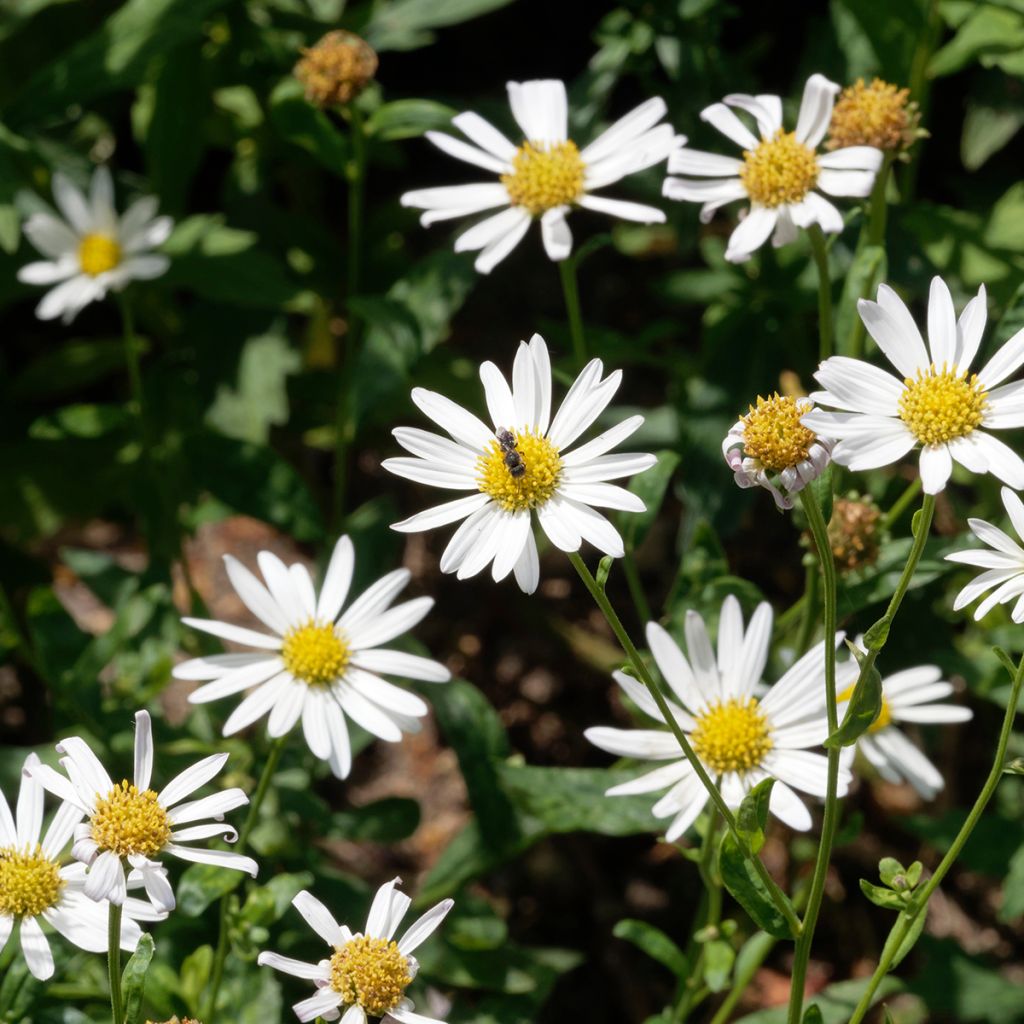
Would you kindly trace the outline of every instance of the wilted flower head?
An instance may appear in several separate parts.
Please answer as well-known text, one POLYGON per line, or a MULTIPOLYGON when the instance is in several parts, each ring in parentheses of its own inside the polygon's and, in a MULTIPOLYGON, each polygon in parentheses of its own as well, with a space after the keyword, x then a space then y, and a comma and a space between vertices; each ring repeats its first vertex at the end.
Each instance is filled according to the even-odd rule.
POLYGON ((735 423, 723 441, 723 454, 741 488, 762 486, 771 492, 778 508, 782 510, 793 508, 793 495, 819 476, 827 467, 830 459, 831 445, 801 423, 801 418, 813 408, 813 403, 809 398, 790 395, 781 395, 776 392, 768 398, 758 396, 756 405, 749 406, 749 412, 735 423))
POLYGON ((294 68, 294 74, 304 88, 308 102, 322 108, 349 103, 359 95, 376 74, 379 61, 376 53, 368 43, 356 34, 340 29, 326 34, 312 47, 302 49, 303 56, 294 68))
POLYGON ((869 86, 861 79, 844 89, 834 107, 825 148, 833 150, 851 146, 870 146, 884 151, 896 153, 907 150, 921 134, 919 128, 920 114, 917 104, 909 100, 909 91, 875 77, 869 86))
POLYGON ((829 543, 837 570, 849 572, 872 565, 878 559, 883 531, 881 524, 881 510, 871 497, 852 493, 845 497, 838 497, 834 500, 832 514, 827 530, 829 543))

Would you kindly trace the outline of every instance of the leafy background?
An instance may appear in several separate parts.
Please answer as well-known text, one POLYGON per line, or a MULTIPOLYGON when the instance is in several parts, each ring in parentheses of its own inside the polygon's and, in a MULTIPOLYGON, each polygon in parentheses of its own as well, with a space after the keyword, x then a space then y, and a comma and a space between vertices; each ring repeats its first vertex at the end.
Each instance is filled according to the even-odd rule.
MULTIPOLYGON (((655 93, 669 101, 671 122, 700 148, 718 145, 698 111, 728 91, 778 92, 794 101, 813 70, 844 83, 875 74, 914 87, 930 136, 897 171, 886 275, 922 313, 929 277, 942 273, 960 305, 984 281, 989 291, 988 352, 1024 323, 1024 200, 1018 132, 1024 123, 1024 3, 839 0, 827 5, 716 3, 706 0, 556 6, 539 0, 235 0, 9 0, 0 11, 0 299, 6 318, 0 358, 0 573, 6 590, 0 635, 0 782, 10 794, 27 747, 51 759, 53 738, 74 728, 117 764, 130 761, 130 712, 155 709, 162 772, 214 750, 231 750, 229 783, 252 787, 267 749, 263 732, 220 740, 223 705, 189 709, 169 670, 198 641, 177 623, 190 598, 182 567, 215 615, 238 616, 219 563, 228 549, 251 564, 260 546, 315 564, 328 551, 336 368, 344 338, 347 133, 343 123, 307 105, 290 73, 299 49, 338 25, 361 32, 382 55, 378 82, 360 100, 370 133, 366 272, 353 308, 366 325, 346 528, 356 539, 363 582, 403 561, 438 605, 417 637, 460 678, 428 692, 435 714, 425 733, 396 748, 366 745, 347 784, 336 783, 292 743, 252 842, 264 868, 257 884, 192 867, 179 882, 180 912, 158 927, 147 1014, 195 1013, 209 976, 218 897, 231 886, 238 901, 221 1021, 287 1020, 302 988, 254 966, 260 947, 306 956, 314 948, 288 901, 308 886, 346 917, 361 918, 373 886, 399 872, 421 903, 456 894, 458 906, 443 936, 425 949, 419 1002, 452 997, 450 1021, 502 1024, 575 1018, 644 1020, 672 1001, 701 884, 685 848, 658 843, 645 799, 603 799, 618 772, 580 738, 586 725, 630 718, 608 685, 619 655, 556 552, 545 554, 539 595, 439 576, 440 536, 399 538, 387 524, 425 504, 427 495, 382 473, 393 425, 419 422, 407 396, 413 381, 479 407, 476 365, 485 357, 507 366, 517 340, 539 329, 572 372, 557 276, 532 234, 490 278, 477 277, 443 225, 424 232, 396 200, 404 189, 472 179, 420 138, 468 107, 509 128, 503 82, 541 76, 565 77, 579 138, 655 93), (120 198, 151 191, 176 221, 168 276, 133 289, 157 468, 146 470, 129 411, 116 306, 88 308, 69 330, 33 319, 34 293, 14 276, 32 256, 18 225, 49 196, 49 175, 59 167, 83 183, 96 162, 114 167, 120 198)), ((725 592, 789 607, 804 586, 799 524, 775 513, 767 496, 737 491, 721 461, 719 441, 739 410, 791 370, 808 383, 816 360, 814 276, 803 242, 737 267, 723 261, 730 214, 702 228, 693 207, 668 203, 668 224, 649 229, 575 217, 590 348, 627 374, 618 403, 648 415, 636 447, 663 453, 643 486, 653 513, 629 523, 629 538, 653 614, 675 624, 690 606, 713 616, 725 592)), ((883 854, 936 864, 984 778, 1007 688, 988 644, 1020 654, 1024 636, 1000 608, 977 627, 949 609, 960 577, 941 561, 973 513, 1002 521, 996 485, 957 477, 941 501, 923 572, 884 656, 883 673, 923 661, 942 664, 976 714, 971 724, 922 736, 949 783, 934 805, 866 775, 848 802, 811 976, 826 1020, 841 1021, 887 930, 890 917, 858 894, 883 854)), ((889 1003, 894 1021, 1024 1021, 1020 959, 1024 905, 1024 795, 1008 778, 932 909, 925 937, 904 966, 889 1003)), ((64 949, 56 982, 42 988, 14 961, 0 981, 4 1019, 75 1023, 105 1018, 102 959, 64 949)), ((840 610, 847 629, 864 629, 892 590, 910 529, 906 516, 893 523, 894 543, 874 570, 841 581, 840 610)), ((786 989, 789 949, 771 951, 737 1016, 775 1022, 786 989)), ((841 333, 866 269, 855 257, 859 213, 831 251, 841 333)), ((804 878, 815 840, 775 829, 763 854, 778 878, 804 878)), ((737 931, 715 943, 707 983, 723 988, 750 927, 736 907, 737 931)), ((860 480, 886 508, 908 483, 902 471, 860 480)), ((621 185, 622 194, 659 202, 659 170, 621 185)), ((624 576, 613 569, 608 591, 638 631, 624 576)))

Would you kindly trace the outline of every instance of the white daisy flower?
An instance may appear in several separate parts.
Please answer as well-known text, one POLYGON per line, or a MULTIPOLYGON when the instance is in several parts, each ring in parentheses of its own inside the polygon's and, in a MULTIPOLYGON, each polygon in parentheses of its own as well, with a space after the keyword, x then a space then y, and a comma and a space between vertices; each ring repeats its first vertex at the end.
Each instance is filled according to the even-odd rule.
POLYGON ((552 376, 545 340, 535 334, 528 345, 521 342, 513 366, 512 387, 492 361, 483 363, 479 371, 493 428, 445 397, 418 387, 411 392, 414 403, 450 435, 451 439, 410 427, 392 431, 401 446, 416 456, 387 459, 382 466, 397 475, 443 489, 476 492, 419 513, 391 527, 402 532, 417 532, 463 520, 441 557, 441 570, 467 579, 491 564, 495 582, 513 572, 522 591, 532 594, 539 582, 538 552, 531 526, 534 512, 547 537, 558 549, 575 553, 585 539, 605 553, 619 558, 625 553, 619 532, 594 506, 638 512, 646 508, 639 497, 608 481, 645 471, 657 460, 650 454, 606 454, 640 427, 644 417, 633 415, 572 452, 568 451, 604 410, 621 384, 621 370, 602 378, 604 364, 597 358, 587 364, 570 388, 557 413, 551 418, 552 376))
MULTIPOLYGON (((716 779, 727 806, 736 809, 753 786, 770 776, 776 780, 769 805, 773 813, 793 829, 807 831, 812 825, 811 815, 793 788, 823 799, 826 793, 827 758, 808 749, 822 744, 828 734, 824 686, 824 642, 800 658, 761 698, 757 696, 770 649, 773 613, 769 604, 761 603, 745 629, 738 599, 730 595, 723 602, 718 632, 717 661, 702 616, 689 610, 684 621, 688 658, 664 628, 654 622, 647 624, 647 642, 662 676, 680 703, 669 700, 669 707, 710 776, 716 779)), ((655 770, 607 791, 608 796, 669 790, 653 807, 655 818, 672 818, 665 835, 670 843, 686 833, 710 798, 644 685, 620 671, 613 676, 628 698, 646 715, 663 725, 656 729, 589 728, 584 734, 591 743, 616 756, 670 762, 655 770)), ((851 779, 845 767, 840 769, 839 796, 844 795, 851 779)))
POLYGON ((718 208, 735 200, 750 199, 750 209, 730 236, 725 257, 732 262, 743 262, 771 236, 776 248, 795 240, 799 229, 818 224, 825 233, 840 233, 844 224, 839 210, 820 193, 841 197, 869 196, 884 156, 881 150, 866 146, 850 146, 819 154, 817 150, 829 127, 834 101, 840 87, 817 73, 806 82, 795 131, 784 131, 780 96, 732 94, 702 111, 702 117, 743 150, 742 159, 684 148, 674 150, 668 160, 669 173, 689 176, 682 178, 667 177, 663 187, 664 195, 671 199, 701 203, 701 220, 707 223, 718 208), (731 108, 743 111, 755 120, 760 137, 752 133, 731 108))
MULTIPOLYGON (((856 746, 884 780, 893 783, 908 782, 925 799, 932 799, 944 787, 944 780, 933 764, 896 725, 901 722, 930 724, 965 722, 974 716, 968 707, 933 703, 953 693, 953 684, 941 679, 941 670, 935 666, 920 666, 895 673, 882 680, 882 706, 878 718, 858 740, 856 746)), ((846 663, 854 671, 837 674, 837 685, 840 719, 852 694, 857 675, 856 662, 846 663)))
MULTIPOLYGON (((108 947, 108 907, 85 896, 85 867, 81 864, 62 865, 61 856, 83 812, 72 804, 62 803, 43 836, 42 831, 44 789, 28 772, 41 763, 34 753, 25 759, 15 816, 0 791, 0 952, 18 925, 20 943, 29 970, 37 979, 45 981, 54 974, 54 961, 49 941, 39 922, 44 921, 74 945, 91 952, 104 953, 108 947)), ((158 921, 167 916, 141 900, 126 899, 121 927, 121 948, 134 951, 141 935, 137 920, 158 921)))
POLYGON ((301 564, 286 565, 270 551, 261 551, 257 557, 265 585, 232 556, 224 556, 228 576, 242 601, 273 635, 214 620, 184 619, 185 624, 258 651, 251 653, 236 653, 195 658, 174 668, 175 678, 210 681, 190 694, 191 703, 207 703, 254 688, 236 707, 224 724, 223 735, 233 735, 269 712, 268 732, 271 737, 282 737, 301 720, 307 745, 315 756, 328 762, 337 778, 348 777, 352 761, 346 715, 373 735, 388 742, 400 742, 403 733, 418 732, 429 707, 418 695, 387 682, 379 673, 441 684, 451 679, 448 670, 437 661, 381 646, 416 626, 433 607, 433 598, 422 597, 389 607, 411 578, 408 569, 396 569, 373 584, 342 613, 353 575, 355 551, 349 537, 342 537, 335 546, 318 598, 308 570, 301 564))
POLYGON ((801 422, 801 417, 813 408, 813 402, 807 397, 781 396, 777 393, 766 399, 758 395, 756 407, 751 404, 747 416, 741 416, 729 431, 722 444, 723 455, 734 474, 735 481, 740 488, 760 486, 770 491, 779 510, 792 509, 794 502, 793 496, 822 474, 830 463, 831 443, 819 438, 801 422))
POLYGON ((416 920, 396 942, 393 937, 411 902, 410 898, 394 888, 402 881, 396 878, 380 887, 373 900, 364 931, 353 933, 346 925, 339 925, 327 907, 308 892, 300 892, 291 902, 313 929, 332 949, 331 955, 315 964, 299 961, 271 952, 261 952, 257 963, 315 983, 318 990, 315 995, 296 1004, 293 1008, 299 1020, 305 1022, 319 1017, 335 1021, 343 1012, 342 1024, 363 1024, 371 1017, 408 1024, 444 1024, 414 1011, 414 1005, 404 994, 418 972, 418 963, 411 954, 433 933, 453 906, 454 900, 445 899, 416 920))
POLYGON ((121 217, 114 206, 114 189, 110 171, 102 165, 94 171, 88 197, 60 171, 53 175, 53 194, 62 217, 42 212, 30 215, 23 228, 27 239, 47 259, 24 266, 17 274, 19 281, 35 285, 55 285, 38 304, 36 314, 42 321, 60 317, 67 324, 90 302, 102 300, 109 291, 119 292, 133 280, 149 280, 163 275, 169 267, 169 257, 150 251, 166 242, 174 225, 170 217, 156 217, 158 199, 148 196, 137 198, 121 217))
POLYGON ((920 443, 920 471, 924 492, 935 495, 945 488, 955 460, 974 473, 990 472, 1015 489, 1024 488, 1024 459, 987 431, 1024 427, 1024 382, 1001 384, 1024 363, 1024 328, 1011 337, 976 374, 969 372, 981 341, 987 317, 984 285, 956 319, 950 290, 938 276, 931 282, 928 310, 928 348, 906 306, 889 286, 879 285, 877 301, 861 300, 857 306, 866 328, 900 376, 895 376, 864 361, 835 355, 822 363, 814 377, 826 390, 810 395, 814 402, 843 411, 815 410, 803 417, 802 423, 823 437, 838 441, 832 454, 835 461, 857 472, 893 464, 920 443))
MULTIPOLYGON (((996 605, 1016 601, 1011 613, 1012 620, 1017 623, 1024 622, 1024 548, 1001 529, 981 518, 969 518, 968 523, 972 533, 989 548, 964 550, 946 555, 946 560, 977 567, 985 570, 959 592, 952 607, 960 611, 987 591, 993 591, 977 607, 973 618, 979 621, 996 605)), ((1005 487, 1001 491, 1002 501, 1018 538, 1024 538, 1024 504, 1016 493, 1005 487)))
POLYGON ((539 219, 544 247, 551 261, 565 260, 572 251, 572 236, 565 216, 578 207, 645 224, 664 222, 665 212, 647 205, 595 195, 595 191, 663 161, 675 147, 686 142, 667 124, 659 124, 668 109, 661 98, 650 99, 620 119, 582 150, 568 136, 568 103, 563 81, 539 80, 507 85, 511 110, 524 139, 518 147, 478 114, 468 112, 457 115, 452 122, 473 144, 440 132, 426 132, 427 138, 445 153, 497 175, 499 181, 414 190, 401 196, 402 205, 426 210, 420 219, 424 227, 438 221, 469 216, 501 207, 501 211, 473 225, 456 239, 455 251, 480 251, 474 267, 487 274, 522 240, 533 220, 539 219))
POLYGON ((26 773, 89 820, 75 826, 72 855, 86 866, 83 890, 88 898, 124 905, 127 888, 141 883, 155 907, 166 912, 175 909, 175 897, 160 855, 169 854, 184 860, 245 871, 255 878, 258 868, 254 860, 231 852, 183 845, 192 841, 221 836, 233 843, 237 837, 232 826, 203 821, 208 818, 222 823, 224 814, 249 802, 241 788, 228 789, 183 804, 184 799, 214 778, 230 756, 226 752, 209 756, 179 774, 158 793, 150 788, 153 763, 152 720, 145 710, 135 714, 136 728, 133 782, 124 779, 116 785, 87 743, 79 737, 64 738, 57 747, 66 776, 41 763, 27 768, 26 773))

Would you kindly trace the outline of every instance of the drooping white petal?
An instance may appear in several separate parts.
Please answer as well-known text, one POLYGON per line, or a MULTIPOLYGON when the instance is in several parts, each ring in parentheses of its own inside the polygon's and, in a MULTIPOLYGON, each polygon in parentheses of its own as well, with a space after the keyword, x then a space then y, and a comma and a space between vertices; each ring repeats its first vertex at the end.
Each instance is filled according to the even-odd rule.
POLYGON ((813 149, 819 145, 828 129, 830 123, 835 97, 840 92, 840 86, 817 73, 810 76, 806 84, 801 102, 795 134, 798 141, 813 149))

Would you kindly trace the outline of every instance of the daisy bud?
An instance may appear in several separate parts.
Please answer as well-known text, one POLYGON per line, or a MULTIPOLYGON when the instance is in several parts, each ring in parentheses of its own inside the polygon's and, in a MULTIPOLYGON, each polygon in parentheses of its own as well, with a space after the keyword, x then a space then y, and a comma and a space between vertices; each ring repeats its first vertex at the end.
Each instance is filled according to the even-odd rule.
MULTIPOLYGON (((833 513, 828 525, 828 540, 838 572, 851 572, 871 566, 877 560, 885 532, 881 524, 881 510, 869 496, 862 497, 852 491, 848 496, 836 498, 833 504, 833 513)), ((812 543, 808 535, 808 544, 812 543)))
POLYGON ((844 89, 834 107, 825 148, 832 150, 853 146, 868 146, 894 153, 903 153, 919 138, 926 134, 919 128, 920 112, 916 103, 909 100, 909 91, 876 78, 867 86, 862 79, 844 89))
POLYGON ((802 424, 801 418, 813 409, 814 404, 809 398, 775 393, 768 398, 758 397, 756 406, 750 405, 748 414, 740 418, 730 430, 723 442, 723 455, 734 474, 737 485, 743 488, 762 486, 771 492, 779 510, 793 508, 793 496, 825 470, 830 462, 831 445, 802 424))
POLYGON ((363 39, 351 32, 337 30, 328 33, 313 46, 302 50, 303 56, 294 69, 294 74, 304 87, 307 100, 318 107, 323 108, 349 103, 358 96, 374 77, 378 67, 378 55, 363 39))

